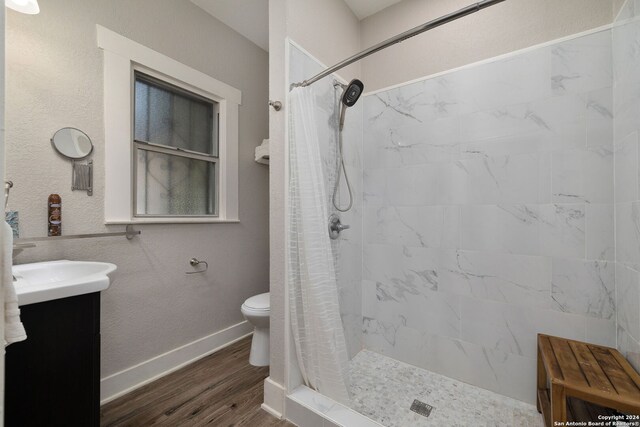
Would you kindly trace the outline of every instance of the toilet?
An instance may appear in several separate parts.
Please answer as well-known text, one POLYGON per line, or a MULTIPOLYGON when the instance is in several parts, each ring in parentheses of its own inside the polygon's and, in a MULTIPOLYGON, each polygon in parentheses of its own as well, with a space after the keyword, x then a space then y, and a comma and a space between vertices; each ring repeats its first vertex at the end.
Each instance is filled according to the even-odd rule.
POLYGON ((249 363, 254 366, 269 366, 269 354, 270 350, 269 337, 270 315, 270 295, 268 292, 248 298, 241 306, 241 311, 246 320, 254 326, 253 336, 250 354, 249 363))

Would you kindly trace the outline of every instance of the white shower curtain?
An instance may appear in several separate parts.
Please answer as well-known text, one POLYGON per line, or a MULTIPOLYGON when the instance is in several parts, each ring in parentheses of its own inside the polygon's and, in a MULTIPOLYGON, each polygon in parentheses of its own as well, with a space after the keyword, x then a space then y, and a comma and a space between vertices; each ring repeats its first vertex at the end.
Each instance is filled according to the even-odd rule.
POLYGON ((288 274, 291 323, 298 360, 303 377, 307 385, 342 403, 349 403, 348 359, 344 332, 339 310, 338 292, 332 250, 328 232, 328 201, 314 110, 314 98, 312 88, 294 88, 290 95, 289 124, 289 157, 290 161, 289 204, 288 274))

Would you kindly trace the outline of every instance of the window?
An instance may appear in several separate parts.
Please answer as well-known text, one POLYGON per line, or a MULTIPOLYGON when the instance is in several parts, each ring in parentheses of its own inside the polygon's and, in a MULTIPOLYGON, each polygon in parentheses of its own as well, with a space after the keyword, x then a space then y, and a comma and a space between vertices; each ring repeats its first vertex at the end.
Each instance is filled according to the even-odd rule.
POLYGON ((196 70, 108 30, 98 25, 98 45, 104 53, 105 155, 105 220, 107 224, 130 223, 238 222, 237 168, 238 108, 241 97, 240 91, 196 70))
POLYGON ((139 72, 135 72, 134 119, 134 146, 136 154, 135 193, 135 216, 217 216, 216 194, 218 151, 218 103, 181 89, 139 72))

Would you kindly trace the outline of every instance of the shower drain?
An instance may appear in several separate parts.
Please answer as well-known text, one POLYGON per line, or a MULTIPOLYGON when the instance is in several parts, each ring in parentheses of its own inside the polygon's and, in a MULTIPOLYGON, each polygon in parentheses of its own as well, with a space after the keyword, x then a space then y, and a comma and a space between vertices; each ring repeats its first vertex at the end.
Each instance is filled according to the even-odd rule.
POLYGON ((414 400, 410 408, 410 410, 416 413, 425 417, 429 417, 429 416, 434 408, 430 405, 426 403, 420 401, 416 399, 417 400, 414 400))

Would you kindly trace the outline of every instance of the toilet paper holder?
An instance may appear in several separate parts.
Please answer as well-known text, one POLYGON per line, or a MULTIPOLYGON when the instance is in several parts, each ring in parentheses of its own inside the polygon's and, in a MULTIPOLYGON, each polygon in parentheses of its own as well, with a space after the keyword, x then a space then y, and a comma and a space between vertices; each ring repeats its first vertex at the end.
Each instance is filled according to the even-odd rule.
POLYGON ((207 271, 208 269, 208 263, 205 261, 201 261, 197 259, 194 257, 189 260, 189 264, 193 267, 195 267, 201 264, 204 264, 205 266, 204 270, 194 271, 190 272, 186 272, 186 274, 190 274, 203 273, 207 271))

